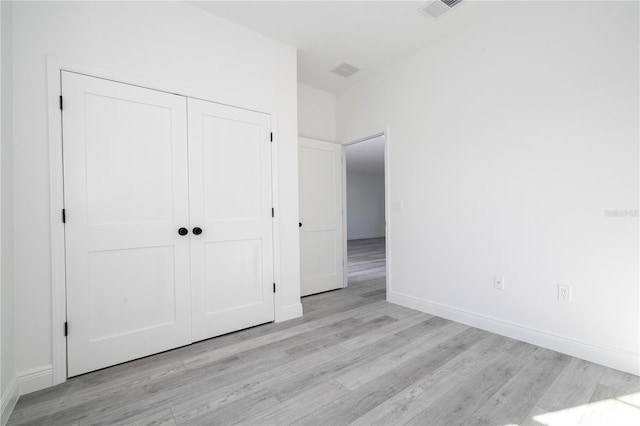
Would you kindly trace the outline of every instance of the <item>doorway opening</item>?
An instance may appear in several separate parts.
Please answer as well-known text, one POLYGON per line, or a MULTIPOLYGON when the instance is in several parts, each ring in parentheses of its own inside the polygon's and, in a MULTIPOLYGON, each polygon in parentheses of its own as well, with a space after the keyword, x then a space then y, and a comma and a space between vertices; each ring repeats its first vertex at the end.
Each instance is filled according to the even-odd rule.
POLYGON ((387 269, 386 239, 387 235, 386 216, 386 189, 385 168, 386 134, 381 134, 345 145, 345 180, 346 264, 346 281, 351 290, 372 297, 386 295, 387 269))

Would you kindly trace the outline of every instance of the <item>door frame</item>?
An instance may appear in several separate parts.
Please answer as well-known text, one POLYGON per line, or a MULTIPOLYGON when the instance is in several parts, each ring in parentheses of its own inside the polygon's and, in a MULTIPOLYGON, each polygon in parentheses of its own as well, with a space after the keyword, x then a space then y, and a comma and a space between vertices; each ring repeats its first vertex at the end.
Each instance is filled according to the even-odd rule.
MULTIPOLYGON (((136 75, 48 55, 47 60, 47 98, 50 194, 50 223, 51 235, 50 244, 52 312, 51 310, 52 362, 50 374, 44 371, 40 374, 39 389, 63 383, 67 380, 67 349, 64 327, 66 320, 66 293, 65 230, 61 215, 64 204, 64 193, 62 135, 62 117, 60 108, 61 84, 61 71, 67 71, 169 93, 263 113, 271 116, 271 130, 274 136, 271 146, 272 177, 271 178, 273 207, 279 212, 278 150, 279 146, 278 115, 275 107, 261 104, 245 99, 224 97, 209 91, 156 80, 136 75)), ((280 234, 280 214, 273 217, 273 259, 274 281, 281 282, 280 234)), ((277 291, 274 295, 274 321, 282 320, 282 293, 277 291)))
POLYGON ((348 142, 341 143, 342 147, 342 155, 343 159, 342 163, 343 197, 343 235, 344 275, 344 287, 348 287, 348 251, 347 247, 348 243, 347 220, 348 210, 347 200, 346 151, 345 147, 385 135, 384 162, 385 211, 385 246, 386 292, 386 299, 388 301, 391 287, 391 277, 392 277, 390 241, 391 231, 391 223, 390 216, 391 210, 390 193, 390 164, 389 160, 390 154, 390 126, 387 125, 383 131, 372 133, 367 136, 352 140, 348 142))

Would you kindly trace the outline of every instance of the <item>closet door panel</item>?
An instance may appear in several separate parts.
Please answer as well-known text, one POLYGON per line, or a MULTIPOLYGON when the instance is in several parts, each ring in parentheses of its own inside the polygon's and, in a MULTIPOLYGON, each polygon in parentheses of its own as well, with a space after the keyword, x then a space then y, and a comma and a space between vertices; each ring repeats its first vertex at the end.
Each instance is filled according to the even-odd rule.
POLYGON ((188 99, 189 120, 190 194, 191 225, 202 229, 202 233, 191 237, 192 315, 192 331, 194 341, 200 340, 263 323, 272 321, 274 316, 273 295, 273 259, 271 169, 270 115, 194 99, 188 99))
POLYGON ((66 220, 65 229, 66 251, 68 343, 68 375, 73 376, 190 343, 190 302, 189 237, 178 235, 178 228, 189 225, 186 102, 184 97, 74 73, 62 72, 63 111, 64 185, 66 220))

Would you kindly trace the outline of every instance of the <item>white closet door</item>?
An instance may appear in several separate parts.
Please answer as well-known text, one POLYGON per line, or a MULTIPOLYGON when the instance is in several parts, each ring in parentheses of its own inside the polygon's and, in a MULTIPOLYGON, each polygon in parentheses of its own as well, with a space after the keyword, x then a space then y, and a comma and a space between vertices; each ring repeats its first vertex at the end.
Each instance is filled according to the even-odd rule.
POLYGON ((270 115, 199 100, 188 99, 190 197, 191 227, 192 329, 193 340, 197 341, 274 320, 273 272, 270 115), (203 232, 197 236, 196 228, 200 228, 203 232))
POLYGON ((177 229, 189 226, 188 197, 186 98, 166 93, 67 72, 62 72, 62 86, 64 102, 63 119, 64 171, 66 220, 65 226, 68 315, 68 375, 72 376, 191 343, 190 329, 189 236, 180 236, 177 229))
POLYGON ((300 137, 299 144, 299 192, 300 224, 301 290, 303 296, 344 287, 343 243, 342 170, 342 147, 337 144, 308 139, 300 137))

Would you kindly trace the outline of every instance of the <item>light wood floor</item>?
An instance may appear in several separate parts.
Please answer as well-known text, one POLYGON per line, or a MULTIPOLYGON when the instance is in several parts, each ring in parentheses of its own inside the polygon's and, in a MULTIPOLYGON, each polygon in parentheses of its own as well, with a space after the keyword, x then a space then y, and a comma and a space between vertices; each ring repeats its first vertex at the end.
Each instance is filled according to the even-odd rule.
POLYGON ((640 425, 639 378, 572 357, 385 302, 384 239, 349 242, 350 286, 346 289, 303 298, 305 317, 286 322, 256 327, 68 380, 61 385, 21 397, 8 424, 159 424, 344 425, 349 424, 480 425, 539 424, 640 425))

